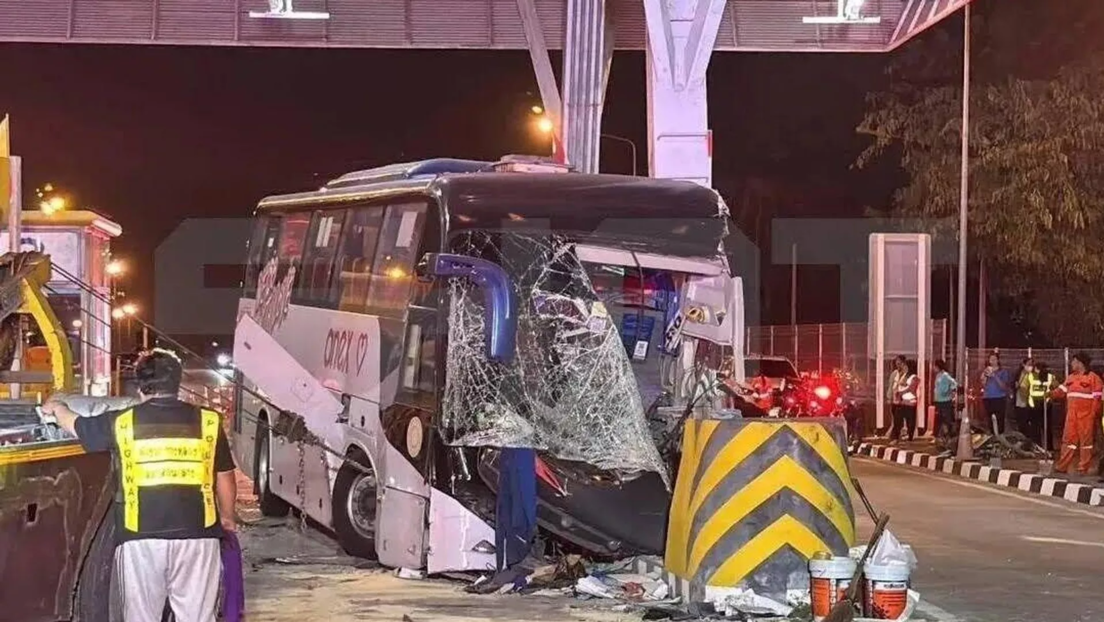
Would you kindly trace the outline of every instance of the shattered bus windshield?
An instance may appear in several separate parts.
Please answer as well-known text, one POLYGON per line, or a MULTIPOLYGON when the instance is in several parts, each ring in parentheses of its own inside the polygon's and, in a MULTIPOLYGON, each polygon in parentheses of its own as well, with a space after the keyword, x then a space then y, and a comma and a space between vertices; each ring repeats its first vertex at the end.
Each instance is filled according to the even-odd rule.
POLYGON ((666 477, 665 467, 649 431, 644 409, 672 386, 662 378, 665 328, 679 315, 678 299, 691 274, 717 276, 723 269, 718 246, 695 249, 708 259, 646 253, 652 249, 669 251, 661 238, 650 245, 637 240, 623 242, 610 234, 603 235, 599 246, 568 232, 542 233, 476 230, 463 232, 452 240, 452 252, 495 261, 511 276, 518 305, 516 361, 506 366, 491 363, 484 355, 484 318, 480 291, 464 279, 450 282, 448 375, 442 410, 450 444, 534 447, 563 459, 588 463, 603 470, 654 471, 666 477))

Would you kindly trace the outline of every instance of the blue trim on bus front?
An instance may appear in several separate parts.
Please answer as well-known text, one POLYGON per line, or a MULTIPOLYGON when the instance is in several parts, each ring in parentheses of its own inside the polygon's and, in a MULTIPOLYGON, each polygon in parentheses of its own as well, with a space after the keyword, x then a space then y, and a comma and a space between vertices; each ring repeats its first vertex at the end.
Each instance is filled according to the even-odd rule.
POLYGON ((455 277, 466 277, 472 279, 483 292, 486 311, 485 323, 487 357, 495 362, 509 363, 514 357, 517 325, 517 306, 509 276, 502 267, 490 261, 463 255, 440 253, 426 253, 424 268, 432 276, 455 277))

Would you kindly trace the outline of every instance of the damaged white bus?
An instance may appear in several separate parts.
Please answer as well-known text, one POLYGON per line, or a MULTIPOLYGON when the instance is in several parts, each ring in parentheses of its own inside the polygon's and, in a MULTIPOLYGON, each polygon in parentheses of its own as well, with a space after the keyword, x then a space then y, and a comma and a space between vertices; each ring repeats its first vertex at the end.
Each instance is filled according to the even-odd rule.
POLYGON ((265 198, 258 206, 235 344, 235 360, 247 388, 235 403, 250 416, 268 421, 274 406, 298 413, 327 447, 368 468, 365 473, 314 447, 285 442, 240 414, 234 420, 239 467, 254 477, 263 512, 279 516, 293 506, 334 532, 349 553, 378 558, 384 565, 437 571, 493 569, 496 447, 531 447, 538 450, 538 520, 544 532, 595 554, 660 553, 666 525, 669 469, 656 440, 678 425, 650 422, 647 412, 676 413, 692 399, 693 385, 726 362, 742 375, 743 304, 740 280, 731 276, 725 252, 729 215, 715 191, 687 182, 573 173, 530 159, 508 158, 496 163, 441 159, 350 173, 312 192, 265 198))

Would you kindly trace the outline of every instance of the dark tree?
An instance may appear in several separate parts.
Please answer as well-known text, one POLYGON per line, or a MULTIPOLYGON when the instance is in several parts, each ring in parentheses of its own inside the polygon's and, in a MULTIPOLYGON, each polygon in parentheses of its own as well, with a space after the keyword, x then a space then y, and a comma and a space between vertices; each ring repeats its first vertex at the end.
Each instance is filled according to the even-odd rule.
MULTIPOLYGON (((1099 343, 1104 336, 1104 54, 1101 49, 1104 30, 1104 1, 1019 1, 981 4, 973 32, 975 70, 971 84, 970 237, 972 255, 984 257, 992 277, 991 291, 1054 341, 1072 344, 1099 343)), ((897 192, 892 212, 902 217, 924 219, 934 234, 956 237, 960 176, 961 62, 962 41, 951 25, 903 49, 890 65, 887 88, 869 96, 868 113, 857 130, 873 140, 856 164, 862 168, 881 158, 898 158, 909 182, 897 192)))

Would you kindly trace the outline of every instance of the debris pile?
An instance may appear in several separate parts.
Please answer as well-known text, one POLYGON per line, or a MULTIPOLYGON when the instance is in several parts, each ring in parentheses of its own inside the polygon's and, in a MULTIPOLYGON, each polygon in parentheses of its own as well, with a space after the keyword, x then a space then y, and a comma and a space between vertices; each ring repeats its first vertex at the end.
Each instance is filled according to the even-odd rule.
MULTIPOLYGON (((984 460, 1001 459, 1005 460, 1020 459, 1035 459, 1046 460, 1049 456, 1047 451, 1019 432, 1015 431, 1007 431, 1000 434, 993 434, 982 432, 976 432, 972 434, 971 439, 975 459, 984 460)), ((957 438, 939 439, 936 445, 941 457, 950 457, 957 451, 957 438)))
MULTIPOLYGON (((671 593, 671 588, 663 579, 660 560, 656 558, 635 558, 612 563, 597 563, 572 554, 554 560, 530 558, 508 571, 479 577, 464 588, 466 592, 474 594, 512 594, 542 596, 568 595, 583 601, 608 602, 611 611, 640 614, 643 620, 669 620, 673 622, 703 620, 812 621, 809 589, 788 590, 783 603, 744 587, 730 588, 706 587, 705 602, 687 602, 671 593)), ((916 558, 911 549, 887 531, 871 554, 867 568, 901 567, 907 573, 916 567, 916 558)), ((908 587, 897 617, 879 617, 900 622, 924 619, 915 612, 921 596, 908 587)), ((849 556, 855 560, 861 558, 866 549, 864 545, 851 549, 849 556)), ((470 576, 453 574, 449 578, 470 580, 470 576)), ((423 578, 424 575, 400 575, 405 578, 423 578)))

